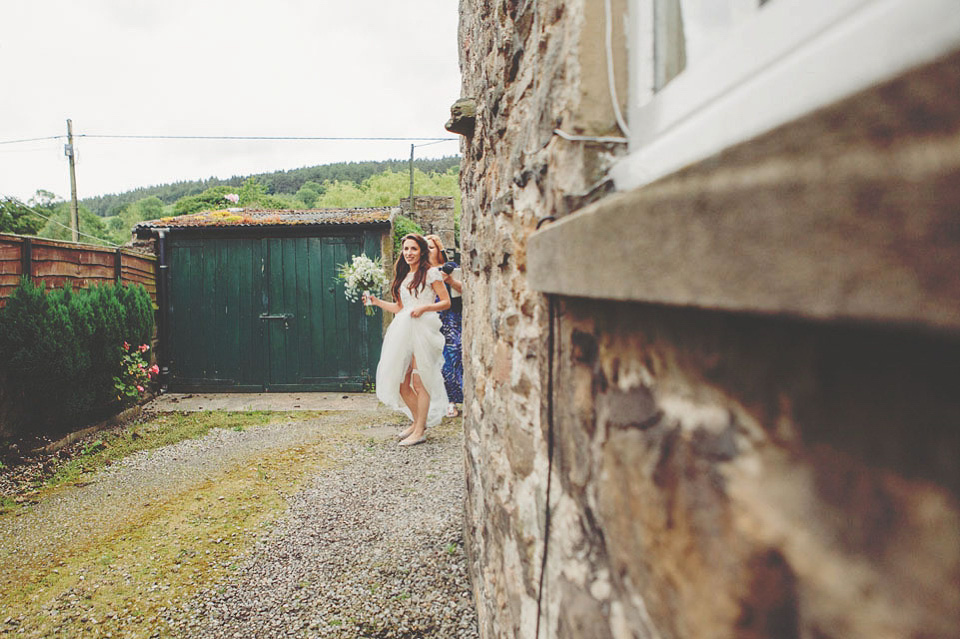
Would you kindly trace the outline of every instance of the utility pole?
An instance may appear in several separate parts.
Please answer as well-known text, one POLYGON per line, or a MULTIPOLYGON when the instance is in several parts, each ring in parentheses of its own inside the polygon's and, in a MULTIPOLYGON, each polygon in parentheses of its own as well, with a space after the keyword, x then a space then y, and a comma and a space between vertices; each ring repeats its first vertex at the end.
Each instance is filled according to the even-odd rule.
POLYGON ((67 130, 68 142, 65 148, 65 154, 69 160, 69 164, 71 187, 71 216, 70 223, 72 234, 72 239, 75 243, 79 241, 79 229, 78 208, 75 169, 75 154, 73 142, 72 127, 72 121, 67 118, 67 130))
POLYGON ((414 211, 414 144, 411 143, 410 148, 410 158, 409 169, 410 179, 409 194, 410 214, 413 215, 414 211))

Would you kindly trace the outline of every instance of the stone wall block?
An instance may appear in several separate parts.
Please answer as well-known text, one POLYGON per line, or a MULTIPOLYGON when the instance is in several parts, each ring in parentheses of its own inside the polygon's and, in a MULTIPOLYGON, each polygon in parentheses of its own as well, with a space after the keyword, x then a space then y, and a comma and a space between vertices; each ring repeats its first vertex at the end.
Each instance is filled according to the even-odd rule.
POLYGON ((532 472, 534 465, 535 452, 533 435, 522 428, 515 428, 510 431, 506 445, 506 452, 511 468, 519 480, 526 477, 532 472))
POLYGON ((777 549, 761 549, 750 556, 746 563, 746 570, 750 576, 741 604, 740 613, 736 621, 736 635, 741 639, 797 639, 801 637, 798 588, 796 576, 783 556, 777 549))
POLYGON ((609 614, 608 606, 604 606, 588 591, 577 585, 565 580, 559 585, 564 603, 561 609, 557 625, 557 635, 563 637, 590 637, 596 639, 614 639, 610 631, 607 621, 609 614))
POLYGON ((402 198, 399 205, 403 215, 409 217, 422 227, 425 233, 438 235, 446 248, 455 248, 455 241, 454 198, 449 196, 420 196, 414 195, 412 207, 409 198, 402 198))

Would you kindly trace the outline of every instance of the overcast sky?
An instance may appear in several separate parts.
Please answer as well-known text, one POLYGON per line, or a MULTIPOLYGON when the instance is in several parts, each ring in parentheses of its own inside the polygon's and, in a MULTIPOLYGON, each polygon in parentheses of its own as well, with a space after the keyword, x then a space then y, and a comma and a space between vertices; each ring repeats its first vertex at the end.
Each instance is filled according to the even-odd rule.
MULTIPOLYGON (((72 119, 74 135, 330 136, 347 137, 454 137, 442 128, 460 88, 457 48, 457 1, 445 0, 0 0, 0 141, 66 135, 66 118, 72 119)), ((409 157, 410 142, 125 140, 76 137, 78 197, 82 198, 180 180, 239 175, 337 162, 409 157)), ((69 172, 61 138, 27 143, 0 144, 0 194, 29 199, 38 188, 69 198, 69 172)), ((458 154, 456 141, 417 148, 417 158, 458 154)))

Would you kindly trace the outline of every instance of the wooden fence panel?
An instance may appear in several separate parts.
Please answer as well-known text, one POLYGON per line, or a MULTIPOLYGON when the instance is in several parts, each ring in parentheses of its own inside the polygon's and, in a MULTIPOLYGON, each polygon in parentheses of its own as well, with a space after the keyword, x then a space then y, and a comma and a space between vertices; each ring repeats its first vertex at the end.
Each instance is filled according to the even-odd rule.
POLYGON ((19 283, 22 272, 23 250, 23 239, 13 236, 0 236, 0 302, 12 293, 14 289, 19 283))
POLYGON ((47 289, 65 286, 68 282, 74 288, 88 288, 94 285, 119 281, 144 285, 157 309, 156 257, 121 249, 112 249, 91 245, 4 234, 0 234, 0 307, 18 285, 26 263, 29 268, 28 274, 34 282, 42 282, 47 289))
POLYGON ((0 243, 0 272, 3 272, 3 265, 9 261, 19 262, 21 258, 22 252, 21 247, 23 242, 12 242, 10 243, 0 243))

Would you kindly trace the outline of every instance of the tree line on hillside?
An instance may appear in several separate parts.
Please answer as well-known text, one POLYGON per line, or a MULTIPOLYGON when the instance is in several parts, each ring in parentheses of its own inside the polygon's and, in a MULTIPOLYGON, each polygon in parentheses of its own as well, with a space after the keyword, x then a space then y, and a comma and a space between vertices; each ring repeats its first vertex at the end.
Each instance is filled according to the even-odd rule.
MULTIPOLYGON (((237 206, 250 209, 292 209, 374 207, 398 206, 399 200, 409 196, 409 172, 388 169, 369 175, 358 183, 352 180, 306 180, 292 193, 270 193, 266 182, 256 177, 248 177, 239 185, 213 185, 198 193, 182 197, 168 204, 156 195, 150 195, 112 208, 113 215, 102 217, 97 215, 82 201, 79 206, 79 222, 82 242, 121 245, 130 240, 132 229, 138 222, 237 206), (238 196, 238 202, 227 199, 227 195, 238 196)), ((71 240, 69 203, 49 191, 40 190, 25 204, 13 199, 0 199, 0 232, 32 235, 61 240, 71 240)), ((440 172, 428 172, 414 168, 414 190, 416 195, 447 195, 455 198, 455 222, 459 221, 460 196, 459 189, 459 162, 440 172)))
MULTIPOLYGON (((83 199, 81 203, 100 217, 118 216, 123 207, 152 196, 159 198, 163 204, 172 204, 185 197, 197 195, 215 187, 224 186, 238 189, 251 177, 256 178, 268 195, 284 194, 295 195, 307 181, 322 184, 326 182, 351 182, 358 185, 371 176, 386 171, 400 172, 408 169, 409 160, 395 160, 335 163, 247 176, 235 176, 225 179, 212 177, 204 180, 184 181, 158 186, 144 187, 118 194, 110 194, 83 199)), ((426 173, 445 173, 460 163, 459 155, 434 159, 414 159, 414 168, 426 173)))
MULTIPOLYGON (((225 197, 231 193, 240 196, 236 206, 258 209, 291 209, 377 207, 397 206, 401 199, 409 196, 409 172, 396 172, 389 169, 372 175, 358 183, 351 181, 307 181, 293 194, 270 194, 264 183, 255 178, 248 178, 239 189, 224 185, 214 186, 199 194, 182 198, 172 206, 172 215, 182 215, 232 206, 225 197)), ((414 168, 414 190, 416 195, 447 195, 455 198, 455 216, 459 210, 459 165, 441 173, 435 172, 427 173, 414 168)))

